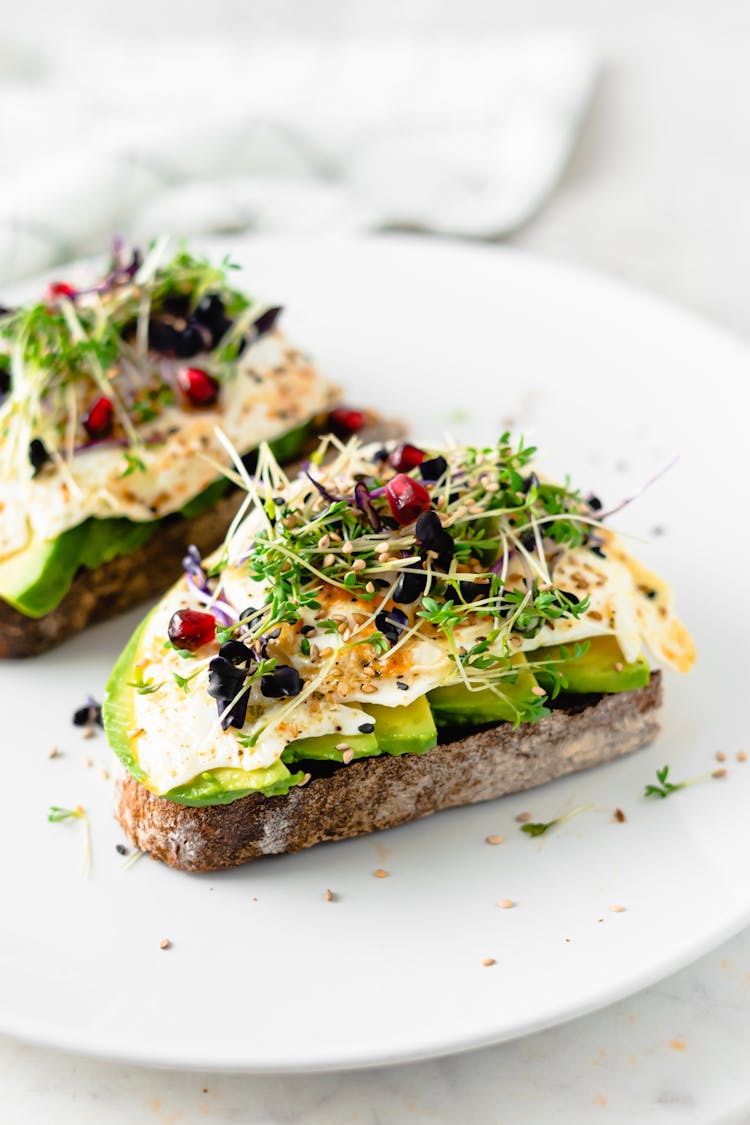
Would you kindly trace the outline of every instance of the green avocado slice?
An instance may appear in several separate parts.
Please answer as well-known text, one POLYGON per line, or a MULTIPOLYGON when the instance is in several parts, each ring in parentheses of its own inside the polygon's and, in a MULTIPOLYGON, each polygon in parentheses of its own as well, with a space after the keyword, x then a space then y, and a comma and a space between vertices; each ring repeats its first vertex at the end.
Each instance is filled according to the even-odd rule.
POLYGON ((410 753, 423 753, 437 745, 437 732, 434 718, 426 694, 405 706, 389 707, 381 705, 364 705, 363 709, 372 717, 375 724, 374 736, 377 742, 380 752, 395 755, 410 753))
POLYGON ((539 699, 533 689, 539 686, 533 673, 527 669, 525 658, 521 655, 513 657, 513 663, 519 667, 514 679, 505 679, 498 683, 496 691, 488 687, 470 691, 463 682, 435 689, 428 694, 429 703, 438 726, 457 724, 481 724, 505 721, 514 723, 518 722, 520 713, 533 706, 540 718, 543 712, 539 707, 539 699))
MULTIPOLYGON (((648 663, 641 656, 635 662, 627 662, 615 638, 607 635, 590 639, 584 652, 575 655, 576 645, 544 647, 527 654, 534 664, 547 662, 557 675, 564 677, 563 691, 573 693, 614 693, 642 688, 649 682, 650 672, 648 663)), ((541 665, 534 670, 539 683, 549 691, 553 690, 556 678, 541 665)))
MULTIPOLYGON (((21 551, 0 562, 0 597, 29 618, 40 618, 54 610, 69 590, 81 566, 93 571, 116 557, 133 553, 146 543, 158 530, 161 520, 138 522, 123 518, 89 518, 52 540, 33 541, 21 551)), ((232 487, 229 481, 217 480, 183 506, 179 513, 186 519, 193 519, 216 504, 232 487)), ((312 422, 307 422, 269 443, 271 450, 280 462, 288 461, 298 452, 312 430, 312 422)), ((255 456, 254 450, 244 458, 251 461, 255 456)))

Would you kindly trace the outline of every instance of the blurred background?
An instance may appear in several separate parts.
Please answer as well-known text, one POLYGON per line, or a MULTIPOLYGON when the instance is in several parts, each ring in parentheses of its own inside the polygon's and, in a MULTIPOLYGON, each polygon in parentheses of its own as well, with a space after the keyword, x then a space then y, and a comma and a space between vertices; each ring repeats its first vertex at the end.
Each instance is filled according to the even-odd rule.
POLYGON ((0 39, 0 282, 6 282, 100 247, 114 230, 139 239, 165 229, 177 233, 268 231, 342 234, 395 228, 423 230, 434 236, 501 240, 615 273, 681 300, 744 332, 750 265, 750 217, 744 196, 750 162, 750 6, 739 0, 380 0, 217 0, 211 3, 133 0, 126 6, 74 0, 64 5, 28 0, 4 20, 0 39))

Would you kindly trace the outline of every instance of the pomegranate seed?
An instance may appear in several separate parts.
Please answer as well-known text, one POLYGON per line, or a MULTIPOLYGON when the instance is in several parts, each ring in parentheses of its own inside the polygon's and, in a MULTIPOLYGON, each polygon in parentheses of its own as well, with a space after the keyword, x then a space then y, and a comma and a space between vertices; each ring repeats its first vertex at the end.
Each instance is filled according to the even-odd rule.
POLYGON ((69 284, 64 282, 52 282, 47 286, 46 295, 47 302, 53 302, 62 297, 73 298, 76 294, 76 288, 69 284))
POLYGON ((430 508, 430 497, 424 485, 401 472, 384 486, 392 514, 398 523, 403 526, 415 521, 420 514, 430 508))
POLYGON ((390 458, 391 463, 396 470, 400 472, 408 472, 421 464, 425 457, 425 453, 417 447, 409 443, 402 443, 391 453, 390 458))
POLYGON ((91 438, 98 439, 108 436, 112 429, 113 423, 113 405, 111 400, 105 396, 101 396, 94 401, 84 420, 84 427, 91 438))
POLYGON ((205 406, 213 404, 219 396, 219 383, 203 369, 188 367, 182 369, 178 374, 178 383, 181 389, 190 402, 196 406, 205 406))
POLYGON ((340 434, 349 435, 356 433, 363 428, 365 422, 364 413, 359 410, 342 407, 333 409, 329 415, 329 422, 333 429, 340 434))
POLYGON ((177 647, 194 651, 209 643, 215 639, 216 621, 212 614, 194 610, 187 609, 175 612, 170 620, 168 627, 168 638, 177 647))

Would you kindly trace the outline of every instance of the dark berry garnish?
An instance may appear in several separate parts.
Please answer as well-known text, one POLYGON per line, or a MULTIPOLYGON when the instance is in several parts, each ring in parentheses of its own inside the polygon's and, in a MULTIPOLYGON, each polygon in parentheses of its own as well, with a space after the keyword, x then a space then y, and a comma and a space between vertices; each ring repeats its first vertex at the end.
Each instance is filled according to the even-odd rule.
POLYGON ((230 661, 233 665, 238 666, 243 665, 247 668, 254 659, 254 655, 251 649, 247 645, 237 640, 231 639, 220 646, 219 653, 220 656, 230 661))
POLYGON ((592 511, 599 511, 603 508, 603 504, 600 498, 593 494, 588 497, 588 505, 592 511))
POLYGON ((221 719, 222 728, 227 729, 230 725, 241 729, 244 724, 247 712, 248 696, 247 691, 241 694, 246 676, 246 671, 237 667, 223 656, 217 656, 209 663, 208 694, 216 700, 218 713, 221 719))
POLYGON ((403 526, 415 521, 419 515, 430 507, 430 496, 423 485, 404 474, 398 474, 384 486, 391 511, 398 524, 403 526))
POLYGON ((575 594, 569 591, 563 590, 561 589, 557 591, 559 596, 560 596, 567 600, 570 604, 574 605, 578 605, 580 601, 579 597, 575 594))
POLYGON ((402 443, 390 454, 390 461, 393 467, 399 472, 407 473, 421 464, 425 459, 425 452, 410 443, 402 443))
POLYGON ((536 547, 536 537, 533 529, 528 529, 520 535, 519 540, 520 543, 523 548, 528 551, 533 551, 536 547))
POLYGON ((6 362, 6 357, 0 357, 0 405, 7 396, 10 390, 11 384, 11 378, 9 369, 4 364, 6 362))
POLYGON ((427 576, 423 571, 412 569, 403 569, 400 573, 392 595, 393 601, 400 604, 410 604, 414 602, 424 593, 427 582, 427 576))
POLYGON ((192 405, 202 407, 215 403, 219 393, 219 383, 203 369, 188 367, 180 370, 178 374, 178 385, 192 405))
POLYGON ((177 358, 190 358, 202 352, 209 351, 213 344, 213 338, 209 329, 198 323, 190 321, 183 330, 177 333, 174 349, 174 353, 177 358))
POLYGON ((150 320, 148 327, 148 347, 157 352, 164 355, 175 355, 178 341, 180 334, 179 330, 172 325, 163 322, 150 320))
POLYGON ((292 697, 298 695, 302 689, 304 683, 296 669, 287 665, 278 665, 273 671, 261 677, 260 688, 262 695, 267 698, 273 698, 292 697))
POLYGON ((521 491, 525 496, 533 487, 538 489, 539 485, 539 479, 536 473, 532 471, 522 482, 521 491))
POLYGON ((420 474, 423 480, 431 482, 436 482, 444 475, 448 468, 447 461, 441 455, 437 457, 422 461, 419 467, 420 474))
POLYGON ((408 627, 408 619, 405 613, 398 609, 393 609, 388 611, 382 611, 378 613, 375 619, 375 627, 387 639, 391 646, 396 645, 401 633, 408 627))
POLYGON ((362 411, 343 407, 332 409, 329 415, 329 423, 334 431, 338 434, 346 437, 358 432, 363 428, 365 419, 362 411))
POLYGON ((92 439, 101 439, 109 436, 112 430, 114 418, 114 410, 112 400, 105 396, 99 396, 94 402, 89 409, 83 423, 87 432, 92 439))
POLYGON ((460 595, 465 603, 470 603, 481 597, 487 597, 490 590, 489 582, 479 582, 468 580, 461 580, 459 584, 460 595))
POLYGON ((96 725, 103 726, 101 704, 90 695, 85 704, 75 710, 72 719, 73 725, 80 727, 96 725))
POLYGON ((193 314, 194 319, 212 329, 225 320, 225 308, 224 303, 220 296, 214 293, 205 295, 198 304, 193 314))
POLYGON ((456 548, 451 535, 444 529, 437 513, 430 510, 421 514, 416 521, 415 532, 416 539, 424 550, 432 552, 436 555, 435 563, 442 569, 448 569, 456 548))
POLYGON ((190 296, 187 294, 171 294, 164 299, 162 309, 165 314, 175 318, 183 319, 187 318, 190 306, 190 296))
POLYGON ((275 327, 279 317, 283 310, 282 306, 267 308, 253 323, 253 327, 257 338, 272 331, 275 327))
POLYGON ((29 460, 33 469, 34 475, 36 475, 42 467, 50 458, 48 451, 40 439, 36 438, 31 441, 29 448, 29 460))
POLYGON ((168 627, 168 636, 173 645, 181 649, 186 649, 192 652, 215 640, 216 620, 212 614, 196 610, 186 609, 175 612, 170 620, 168 627))

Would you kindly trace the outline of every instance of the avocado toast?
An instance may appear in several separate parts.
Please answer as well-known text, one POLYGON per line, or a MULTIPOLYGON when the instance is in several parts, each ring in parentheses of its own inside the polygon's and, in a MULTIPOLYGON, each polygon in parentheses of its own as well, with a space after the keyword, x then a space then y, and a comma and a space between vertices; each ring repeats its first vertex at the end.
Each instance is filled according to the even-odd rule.
POLYGON ((118 816, 133 843, 178 868, 206 871, 398 824, 452 805, 466 804, 523 789, 637 749, 655 737, 661 694, 661 673, 651 670, 642 650, 669 666, 687 672, 695 658, 691 639, 673 612, 670 588, 633 558, 606 524, 599 500, 545 479, 535 468, 534 451, 504 434, 494 447, 438 449, 323 440, 306 471, 290 482, 266 446, 261 448, 254 477, 235 459, 235 481, 246 489, 245 502, 221 549, 204 561, 195 549, 185 558, 185 575, 138 628, 113 670, 104 704, 106 734, 128 773, 119 786, 118 816))
MULTIPOLYGON (((208 551, 221 541, 241 499, 223 475, 228 459, 214 432, 218 423, 250 466, 261 442, 268 442, 283 464, 299 454, 324 424, 327 429, 338 391, 277 328, 281 309, 256 302, 235 287, 232 263, 212 264, 160 241, 151 245, 144 257, 116 243, 105 276, 80 284, 54 282, 38 302, 0 313, 0 657, 28 656, 43 651, 87 626, 163 591, 177 574, 186 541, 208 551)), ((340 411, 342 429, 368 421, 359 411, 340 411)))

